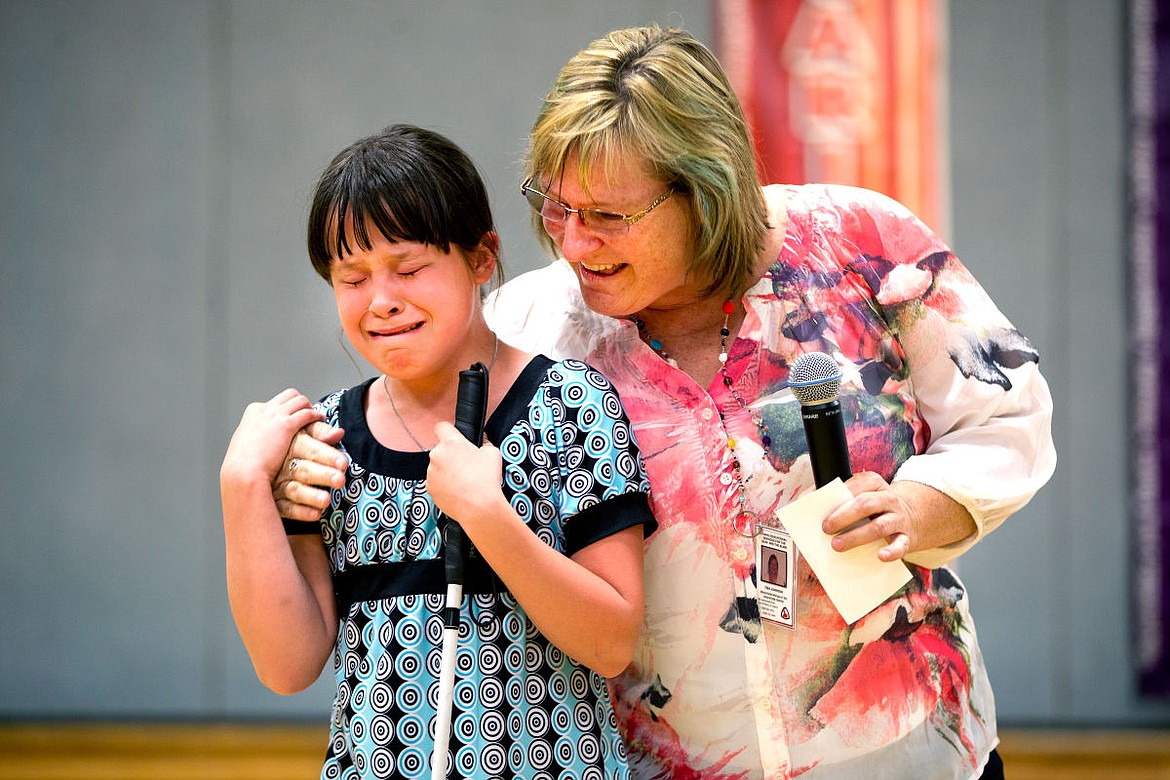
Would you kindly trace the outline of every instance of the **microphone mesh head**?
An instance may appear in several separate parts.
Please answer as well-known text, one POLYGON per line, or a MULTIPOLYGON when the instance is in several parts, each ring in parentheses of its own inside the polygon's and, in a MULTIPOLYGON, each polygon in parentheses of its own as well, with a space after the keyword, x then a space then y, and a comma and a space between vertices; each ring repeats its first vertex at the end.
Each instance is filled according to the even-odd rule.
POLYGON ((826 403, 836 400, 839 394, 842 373, 840 368, 830 355, 818 351, 799 355, 790 366, 789 385, 794 395, 801 405, 814 405, 826 403))

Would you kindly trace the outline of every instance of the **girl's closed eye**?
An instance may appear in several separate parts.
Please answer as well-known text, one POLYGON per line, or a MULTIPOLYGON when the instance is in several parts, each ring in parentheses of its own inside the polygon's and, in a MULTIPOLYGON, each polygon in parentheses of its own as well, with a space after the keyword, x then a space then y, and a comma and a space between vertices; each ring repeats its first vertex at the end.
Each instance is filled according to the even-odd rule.
POLYGON ((331 282, 335 285, 340 285, 348 287, 356 287, 363 283, 368 277, 368 273, 363 269, 356 266, 356 264, 346 260, 339 261, 335 260, 331 269, 331 282))
POLYGON ((424 263, 419 265, 415 265, 400 267, 396 273, 401 277, 408 278, 413 277, 423 270, 427 267, 424 263))
POLYGON ((355 273, 351 271, 347 273, 337 273, 333 274, 332 281, 334 285, 339 285, 347 287, 359 287, 368 277, 364 274, 355 273))

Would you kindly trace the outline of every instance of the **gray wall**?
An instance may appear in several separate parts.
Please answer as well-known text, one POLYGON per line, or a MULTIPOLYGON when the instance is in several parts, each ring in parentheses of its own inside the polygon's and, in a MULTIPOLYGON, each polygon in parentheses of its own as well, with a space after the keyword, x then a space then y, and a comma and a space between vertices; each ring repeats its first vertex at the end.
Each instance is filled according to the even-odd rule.
MULTIPOLYGON (((313 397, 362 375, 340 347, 332 296, 308 268, 301 240, 307 195, 316 174, 340 146, 391 121, 413 121, 445 132, 470 151, 489 178, 511 276, 543 261, 515 189, 523 140, 540 98, 565 58, 609 28, 652 21, 686 27, 710 41, 707 0, 544 2, 537 0, 378 2, 0 0, 0 250, 4 273, 0 289, 0 425, 5 444, 0 460, 0 717, 324 717, 330 693, 324 683, 297 697, 279 698, 257 684, 226 607, 217 485, 218 461, 245 403, 294 385, 313 397)), ((1116 397, 1105 403, 1092 378, 1125 376, 1124 16, 1121 5, 1087 0, 952 2, 948 26, 952 50, 953 244, 1012 319, 1038 343, 1059 406, 1055 433, 1062 458, 1056 478, 1036 501, 961 561, 1004 722, 1051 724, 1170 723, 1170 707, 1138 705, 1129 684, 1125 407, 1116 397)))
POLYGON ((1054 433, 1060 460, 1053 480, 1026 509, 961 560, 961 573, 973 593, 973 609, 1003 720, 1024 723, 1168 723, 1170 707, 1140 702, 1134 691, 1130 639, 1130 536, 1127 513, 1129 439, 1126 401, 1128 333, 1127 288, 1127 16, 1125 2, 1089 0, 950 2, 950 83, 954 245, 1006 314, 1037 344, 1056 405, 1054 433))

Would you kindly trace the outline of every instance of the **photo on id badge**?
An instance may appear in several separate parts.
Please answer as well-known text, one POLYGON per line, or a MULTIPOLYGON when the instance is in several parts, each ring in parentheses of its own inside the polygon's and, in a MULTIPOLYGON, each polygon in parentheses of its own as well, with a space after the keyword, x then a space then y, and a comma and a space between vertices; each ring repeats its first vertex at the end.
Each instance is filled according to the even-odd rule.
POLYGON ((757 596, 761 617, 789 628, 795 625, 793 584, 792 580, 795 549, 788 534, 780 528, 764 527, 757 551, 756 565, 758 574, 758 589, 757 596))

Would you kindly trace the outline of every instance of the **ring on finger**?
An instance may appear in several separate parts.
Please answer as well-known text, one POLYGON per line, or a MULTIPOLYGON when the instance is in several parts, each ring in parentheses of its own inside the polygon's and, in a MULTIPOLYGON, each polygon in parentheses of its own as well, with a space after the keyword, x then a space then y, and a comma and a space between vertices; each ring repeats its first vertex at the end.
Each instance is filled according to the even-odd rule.
POLYGON ((295 478, 296 476, 296 472, 300 465, 299 459, 293 458, 289 463, 288 470, 289 476, 295 478))

